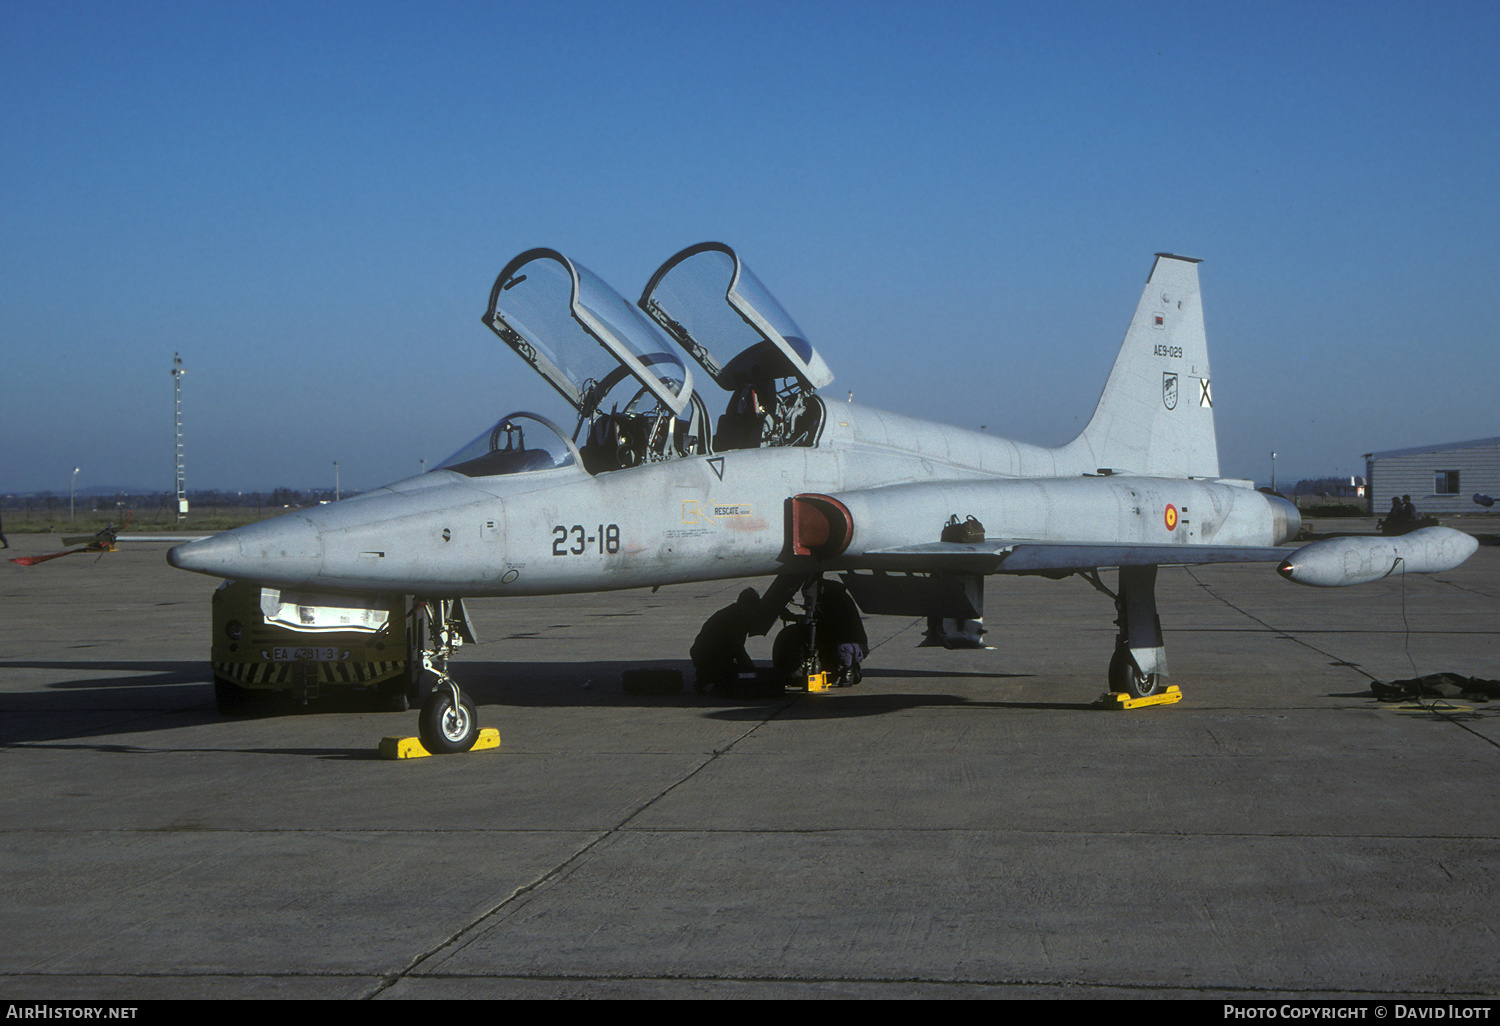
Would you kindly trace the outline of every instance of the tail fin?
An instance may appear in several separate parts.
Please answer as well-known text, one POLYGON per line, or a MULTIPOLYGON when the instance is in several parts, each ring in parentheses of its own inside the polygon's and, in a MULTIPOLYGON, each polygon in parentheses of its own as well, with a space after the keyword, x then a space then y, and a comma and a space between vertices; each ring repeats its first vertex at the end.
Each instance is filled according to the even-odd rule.
POLYGON ((1210 375, 1196 260, 1159 252, 1136 312, 1092 418, 1080 436, 1065 448, 1070 455, 1095 467, 1144 475, 1174 477, 1219 477, 1219 466, 1210 387, 1210 375))

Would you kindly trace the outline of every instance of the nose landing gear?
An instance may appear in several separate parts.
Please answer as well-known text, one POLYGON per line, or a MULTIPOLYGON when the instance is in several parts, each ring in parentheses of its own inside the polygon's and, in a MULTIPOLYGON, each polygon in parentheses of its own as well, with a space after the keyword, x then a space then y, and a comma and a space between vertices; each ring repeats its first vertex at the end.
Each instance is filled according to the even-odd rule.
POLYGON ((474 643, 460 600, 422 600, 420 604, 422 659, 423 670, 434 674, 437 679, 419 714, 418 736, 424 748, 432 754, 451 754, 472 750, 480 732, 476 707, 446 670, 448 658, 463 642, 474 643))

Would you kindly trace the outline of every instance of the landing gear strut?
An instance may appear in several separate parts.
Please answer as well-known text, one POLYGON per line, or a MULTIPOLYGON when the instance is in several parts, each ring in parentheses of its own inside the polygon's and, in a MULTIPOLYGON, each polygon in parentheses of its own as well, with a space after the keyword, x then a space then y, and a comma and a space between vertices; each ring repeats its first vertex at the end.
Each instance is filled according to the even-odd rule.
POLYGON ((418 735, 424 748, 432 754, 450 754, 471 750, 479 733, 477 711, 472 701, 462 693, 457 682, 447 673, 447 662, 453 651, 466 642, 475 643, 459 599, 420 600, 422 669, 437 676, 431 693, 423 704, 418 721, 418 735))
POLYGON ((825 582, 820 574, 805 579, 803 590, 805 600, 803 612, 782 611, 781 616, 788 623, 778 634, 773 645, 773 671, 780 682, 807 689, 813 679, 826 674, 826 686, 849 687, 858 684, 862 678, 859 663, 868 649, 868 642, 861 627, 859 609, 838 581, 825 582), (840 668, 839 646, 856 643, 860 652, 852 664, 840 668))
POLYGON ((1156 610, 1154 588, 1158 567, 1149 565, 1120 567, 1118 593, 1110 592, 1098 579, 1097 571, 1083 575, 1095 588, 1108 595, 1115 601, 1119 631, 1108 671, 1109 691, 1126 694, 1135 699, 1151 697, 1164 691, 1168 670, 1159 617, 1156 610))
POLYGON ((1116 598, 1118 634, 1109 674, 1111 690, 1127 692, 1134 698, 1150 697, 1162 689, 1168 670, 1159 617, 1156 610, 1154 588, 1158 567, 1150 565, 1121 567, 1119 573, 1119 593, 1116 598))

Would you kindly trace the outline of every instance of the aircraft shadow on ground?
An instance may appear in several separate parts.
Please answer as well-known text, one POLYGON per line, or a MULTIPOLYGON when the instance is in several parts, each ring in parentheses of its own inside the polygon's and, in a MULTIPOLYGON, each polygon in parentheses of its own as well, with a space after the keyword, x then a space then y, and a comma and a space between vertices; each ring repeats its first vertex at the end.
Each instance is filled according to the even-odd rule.
MULTIPOLYGON (((792 707, 798 698, 808 699, 782 715, 826 718, 880 715, 917 707, 952 706, 1028 709, 1084 709, 1086 704, 993 701, 939 692, 900 692, 846 689, 810 696, 794 691, 762 697, 695 693, 692 665, 686 660, 661 660, 650 668, 681 671, 685 683, 680 693, 658 696, 627 695, 621 684, 623 671, 642 668, 640 662, 455 662, 450 668, 485 720, 503 719, 504 708, 692 708, 718 720, 766 719, 768 707, 792 707)), ((4 660, 2 670, 47 670, 65 678, 42 684, 37 690, 0 692, 0 745, 77 742, 81 738, 136 734, 221 721, 214 704, 211 674, 203 661, 4 660)), ((333 690, 304 704, 291 696, 273 696, 252 720, 304 715, 373 714, 381 711, 370 694, 333 690)), ((955 680, 971 684, 1021 678, 1029 675, 962 671, 871 669, 866 671, 866 680, 955 680)), ((392 733, 411 729, 410 713, 389 716, 392 733)), ((305 755, 365 757, 348 750, 297 750, 305 755)), ((119 750, 145 750, 111 744, 119 750)))
POLYGON ((192 726, 220 719, 214 706, 211 679, 204 661, 52 660, 2 660, 0 674, 20 670, 54 671, 52 680, 31 691, 17 690, 14 683, 0 694, 0 746, 53 740, 128 734, 159 730, 166 726, 192 726))
MULTIPOLYGON (((920 705, 977 704, 970 697, 937 693, 896 694, 857 687, 811 696, 795 691, 759 696, 743 691, 728 695, 712 690, 701 695, 693 689, 694 671, 688 660, 661 660, 644 667, 638 662, 613 661, 591 662, 481 662, 456 664, 450 669, 481 708, 487 705, 506 707, 678 707, 707 709, 714 715, 759 717, 767 704, 784 703, 799 697, 812 697, 821 709, 849 707, 852 715, 867 715, 920 705), (681 671, 684 683, 680 693, 658 696, 631 695, 622 690, 623 672, 643 668, 681 671)), ((892 678, 905 679, 961 680, 966 682, 1001 681, 1030 676, 1021 674, 872 669, 864 671, 867 681, 892 678)), ((1073 708, 1068 703, 1042 707, 1073 708)), ((1024 706, 1028 703, 1005 703, 1024 706)))
POLYGON ((1033 677, 1033 674, 969 671, 952 671, 917 669, 891 669, 890 668, 864 668, 862 672, 865 678, 899 678, 990 679, 996 680, 1033 677))
POLYGON ((769 702, 791 703, 793 699, 808 698, 779 715, 777 719, 848 719, 889 714, 918 708, 927 709, 946 707, 969 710, 979 709, 1096 711, 1091 703, 1000 701, 977 699, 957 695, 897 693, 861 694, 856 690, 817 695, 790 692, 781 698, 753 700, 711 698, 710 700, 725 703, 725 707, 708 711, 704 715, 716 720, 749 722, 765 718, 764 705, 769 702))
POLYGON ((133 688, 198 683, 207 680, 207 665, 202 661, 36 660, 2 660, 0 670, 33 669, 90 672, 134 673, 129 677, 115 676, 83 677, 43 685, 47 689, 97 689, 119 687, 133 688))

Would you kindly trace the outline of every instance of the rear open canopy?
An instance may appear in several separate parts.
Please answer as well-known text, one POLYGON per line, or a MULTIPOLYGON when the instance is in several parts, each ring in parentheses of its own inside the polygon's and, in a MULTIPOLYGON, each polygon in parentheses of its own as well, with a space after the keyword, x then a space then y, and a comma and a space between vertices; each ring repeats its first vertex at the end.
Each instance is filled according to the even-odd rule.
POLYGON ((680 343, 722 388, 729 392, 764 379, 794 378, 809 392, 832 382, 833 375, 792 318, 728 245, 707 241, 680 251, 655 272, 638 305, 680 343))

